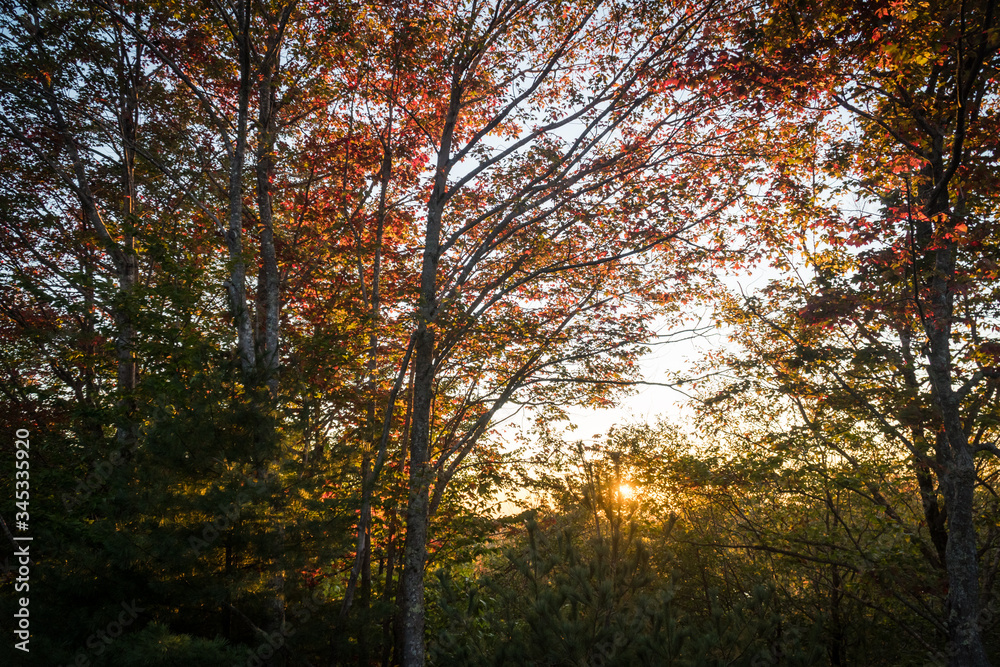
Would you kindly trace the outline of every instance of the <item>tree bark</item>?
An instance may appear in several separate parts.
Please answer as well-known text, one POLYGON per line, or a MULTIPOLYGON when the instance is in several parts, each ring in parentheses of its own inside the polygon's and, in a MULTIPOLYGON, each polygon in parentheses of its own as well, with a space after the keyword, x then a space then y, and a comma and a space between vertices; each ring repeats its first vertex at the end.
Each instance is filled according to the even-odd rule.
POLYGON ((136 209, 137 193, 135 178, 135 164, 137 137, 138 97, 139 78, 141 74, 141 45, 136 42, 133 63, 129 67, 126 46, 118 25, 119 122, 122 135, 122 203, 123 235, 120 266, 117 266, 120 295, 114 313, 117 331, 115 343, 117 359, 117 383, 120 396, 119 403, 120 417, 116 435, 117 443, 122 450, 128 451, 136 444, 138 437, 138 425, 135 419, 136 404, 133 394, 138 384, 138 365, 134 349, 135 330, 128 303, 131 299, 138 281, 138 260, 135 247, 135 229, 138 218, 136 209))
MULTIPOLYGON (((952 239, 935 241, 938 246, 929 257, 933 259, 930 277, 929 311, 924 321, 927 344, 928 371, 934 402, 940 412, 944 437, 940 439, 945 461, 941 479, 946 503, 948 532, 945 550, 945 566, 948 582, 946 620, 949 636, 949 667, 988 667, 979 620, 979 579, 977 549, 977 534, 974 522, 974 491, 976 480, 975 464, 961 416, 961 398, 953 389, 954 371, 951 353, 957 247, 952 239)), ((935 153, 925 171, 923 193, 925 218, 953 228, 957 221, 950 203, 940 143, 935 141, 935 153)))
POLYGON ((256 157, 256 192, 259 220, 259 239, 261 254, 261 270, 257 288, 259 308, 257 317, 262 321, 257 342, 261 355, 261 373, 270 391, 272 400, 276 400, 278 395, 279 335, 281 299, 279 274, 274 237, 273 201, 270 184, 274 174, 274 148, 277 136, 276 110, 277 102, 277 80, 280 70, 280 41, 282 37, 280 29, 266 41, 267 52, 260 66, 258 76, 258 96, 259 100, 258 119, 259 128, 256 157))
POLYGON ((440 240, 452 141, 461 105, 462 87, 456 76, 452 84, 448 112, 442 131, 436 166, 434 185, 428 204, 427 224, 421 274, 417 329, 415 334, 412 432, 410 446, 410 468, 405 540, 401 580, 402 634, 402 666, 407 667, 422 667, 425 662, 424 637, 424 580, 427 552, 429 488, 434 472, 428 462, 434 377, 435 323, 437 312, 437 273, 440 256, 440 240))
POLYGON ((937 270, 946 272, 935 277, 934 314, 928 325, 929 351, 929 374, 936 403, 941 413, 946 443, 946 460, 942 479, 947 510, 948 533, 945 551, 945 566, 948 578, 947 625, 949 632, 949 666, 984 667, 989 665, 982 642, 979 620, 979 585, 977 547, 973 500, 976 477, 974 460, 960 416, 960 402, 953 389, 950 350, 952 304, 953 298, 948 278, 954 276, 954 261, 949 247, 938 251, 937 270))
POLYGON ((230 300, 231 313, 237 333, 237 344, 241 367, 246 376, 252 374, 256 366, 256 358, 253 329, 246 291, 246 268, 242 238, 243 216, 243 173, 246 152, 251 68, 249 36, 251 8, 249 2, 240 0, 236 3, 235 16, 238 31, 234 37, 238 52, 240 78, 238 94, 237 124, 235 142, 229 154, 228 213, 228 228, 226 232, 226 240, 229 257, 229 276, 225 284, 230 300))

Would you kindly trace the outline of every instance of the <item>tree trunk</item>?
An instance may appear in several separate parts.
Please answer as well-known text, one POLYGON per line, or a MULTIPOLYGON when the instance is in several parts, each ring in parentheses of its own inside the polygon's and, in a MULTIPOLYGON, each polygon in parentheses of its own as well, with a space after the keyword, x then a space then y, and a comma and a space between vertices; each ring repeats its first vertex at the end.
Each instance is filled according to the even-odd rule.
MULTIPOLYGON (((974 491, 976 479, 974 460, 961 417, 961 396, 953 389, 954 373, 951 353, 957 247, 953 240, 946 239, 929 255, 933 260, 930 282, 929 312, 924 320, 927 338, 928 373, 934 400, 942 419, 944 458, 942 484, 946 502, 948 533, 945 551, 945 566, 948 580, 947 615, 949 667, 988 667, 979 621, 979 585, 976 530, 974 523, 974 491)), ((924 211, 929 221, 946 218, 948 222, 939 224, 956 224, 946 188, 924 185, 924 211)), ((943 182, 942 160, 938 156, 926 169, 925 183, 936 185, 943 182)))
POLYGON ((277 136, 276 113, 277 88, 276 81, 280 68, 280 50, 277 43, 282 37, 278 34, 267 41, 269 55, 260 66, 258 91, 259 103, 258 117, 259 129, 256 157, 256 195, 260 225, 259 236, 261 255, 261 269, 257 287, 259 308, 258 317, 261 321, 257 343, 261 354, 261 371, 270 391, 272 400, 278 399, 279 330, 281 302, 280 297, 280 284, 274 236, 273 204, 270 184, 274 173, 274 147, 277 136))
POLYGON ((229 154, 228 213, 228 226, 226 238, 230 267, 229 276, 225 284, 230 300, 231 313, 237 333, 237 343, 241 367, 246 377, 254 372, 256 365, 254 334, 246 293, 246 270, 242 238, 243 214, 243 173, 246 151, 250 85, 250 56, 249 33, 251 9, 248 2, 242 0, 236 3, 235 17, 239 32, 234 36, 239 54, 240 81, 239 86, 236 137, 229 154))
MULTIPOLYGON (((380 430, 376 424, 378 410, 377 389, 378 346, 379 342, 378 332, 381 323, 380 300, 380 277, 383 239, 387 216, 387 200, 392 168, 392 114, 383 147, 379 201, 376 217, 376 235, 372 265, 372 283, 368 301, 371 329, 368 342, 365 391, 368 397, 367 414, 366 445, 369 449, 364 452, 361 470, 362 494, 356 544, 356 557, 348 582, 340 615, 342 620, 346 618, 352 604, 359 575, 370 578, 370 567, 363 564, 367 559, 370 563, 372 512, 372 497, 385 453, 388 437, 381 437, 380 431, 387 431, 391 424, 395 401, 395 390, 390 398, 380 430), (372 465, 372 452, 378 452, 376 462, 372 465)), ((360 259, 358 265, 358 279, 364 296, 365 277, 360 259)), ((405 373, 405 366, 399 373, 405 373)), ((363 246, 358 236, 359 246, 363 246)))
POLYGON ((434 376, 435 331, 434 326, 437 315, 437 270, 440 257, 440 240, 452 141, 461 105, 462 88, 456 79, 453 84, 437 157, 434 187, 428 202, 427 224, 421 274, 417 330, 415 334, 412 433, 410 447, 410 470, 403 566, 401 578, 402 610, 402 667, 422 667, 425 661, 424 648, 424 579, 427 551, 429 491, 433 470, 428 464, 434 376))
POLYGON ((967 445, 954 452, 946 473, 946 490, 949 506, 949 534, 946 553, 946 564, 948 577, 947 620, 949 635, 949 667, 988 667, 989 663, 982 642, 982 635, 979 620, 979 584, 977 554, 977 538, 973 520, 973 493, 975 481, 975 470, 972 456, 967 445))
MULTIPOLYGON (((392 571, 400 556, 400 540, 399 509, 393 507, 390 526, 389 561, 385 584, 385 601, 396 600, 395 611, 387 621, 384 630, 386 646, 383 652, 383 667, 387 667, 391 664, 402 665, 402 576, 393 584, 392 571)), ((405 413, 402 433, 406 434, 410 433, 413 411, 413 393, 415 370, 411 364, 409 372, 409 380, 405 413)), ((400 453, 398 468, 400 476, 405 472, 407 464, 407 452, 404 448, 400 453)), ((397 570, 403 566, 400 562, 397 570)))
POLYGON ((424 663, 424 573, 427 551, 429 488, 431 470, 427 464, 433 376, 432 359, 435 334, 422 322, 416 342, 413 433, 410 448, 410 471, 406 521, 406 533, 401 581, 402 631, 402 666, 407 667, 422 667, 424 663))
POLYGON ((135 169, 138 105, 138 79, 141 75, 141 47, 136 44, 133 67, 129 67, 126 48, 119 25, 119 119, 122 135, 122 219, 123 239, 120 252, 121 260, 115 265, 118 273, 119 294, 114 312, 116 326, 117 386, 120 396, 118 404, 120 412, 116 436, 118 447, 127 452, 133 448, 138 439, 138 424, 135 417, 136 403, 133 395, 138 383, 138 365, 134 350, 135 331, 129 304, 138 281, 138 260, 135 248, 135 228, 137 223, 135 169))
MULTIPOLYGON (((384 584, 382 596, 384 607, 389 608, 393 598, 393 583, 395 571, 396 551, 396 525, 395 514, 389 524, 386 540, 386 550, 384 584)), ((381 662, 382 667, 388 667, 391 656, 393 616, 389 615, 382 620, 382 639, 381 662)))

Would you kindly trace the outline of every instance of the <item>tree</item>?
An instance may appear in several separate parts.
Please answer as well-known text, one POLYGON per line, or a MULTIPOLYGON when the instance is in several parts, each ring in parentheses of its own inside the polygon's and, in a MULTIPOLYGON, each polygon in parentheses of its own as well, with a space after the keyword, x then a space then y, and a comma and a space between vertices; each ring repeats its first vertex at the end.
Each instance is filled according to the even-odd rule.
MULTIPOLYGON (((142 45, 131 39, 126 28, 98 20, 85 29, 85 10, 74 8, 62 13, 29 5, 7 8, 3 38, 4 62, 0 119, 11 176, 23 176, 8 183, 7 215, 20 216, 42 212, 79 221, 75 229, 9 228, 4 243, 13 282, 31 282, 37 271, 54 275, 55 285, 27 299, 14 296, 6 315, 25 328, 28 302, 54 303, 74 294, 85 304, 75 315, 87 337, 96 337, 102 312, 112 319, 118 400, 117 439, 120 449, 134 446, 137 435, 134 395, 138 381, 138 363, 135 357, 134 300, 139 278, 136 238, 142 217, 135 151, 140 106, 138 90, 148 85, 142 45), (49 199, 24 189, 31 182, 52 192, 49 199), (104 274, 111 277, 115 286, 108 291, 102 284, 104 274), (51 258, 37 251, 46 245, 57 253, 51 258), (76 263, 80 271, 66 270, 69 262, 76 263)), ((79 373, 52 360, 53 368, 77 393, 78 400, 95 405, 93 367, 86 363, 79 373)), ((145 19, 136 14, 135 24, 145 19)))
MULTIPOLYGON (((813 5, 780 2, 749 10, 736 34, 744 48, 727 67, 748 73, 760 100, 773 100, 778 91, 788 91, 792 103, 783 105, 771 126, 777 150, 759 156, 777 168, 753 217, 787 250, 803 252, 812 276, 785 304, 797 303, 797 317, 761 320, 785 347, 779 375, 784 391, 808 403, 801 418, 808 424, 816 402, 837 394, 890 440, 905 447, 919 485, 927 524, 948 580, 948 599, 940 619, 947 626, 949 665, 988 665, 982 641, 979 561, 981 554, 974 518, 978 460, 998 454, 992 442, 996 373, 991 353, 993 325, 995 199, 993 195, 996 110, 997 15, 994 2, 909 4, 836 2, 813 5), (870 204, 868 211, 851 216, 830 195, 852 195, 870 204), (818 248, 805 242, 814 233, 818 248), (798 243, 784 244, 782 233, 798 243)), ((767 312, 750 302, 744 311, 763 319, 767 312)))
POLYGON ((696 570, 697 563, 678 543, 677 532, 698 535, 710 527, 697 521, 698 504, 684 479, 693 448, 675 429, 662 421, 655 425, 636 423, 616 426, 591 445, 568 444, 544 426, 539 434, 533 483, 545 493, 529 500, 533 507, 522 515, 508 518, 506 533, 467 570, 457 563, 440 573, 435 597, 439 631, 432 634, 431 653, 440 664, 501 665, 643 664, 704 665, 817 664, 817 649, 798 628, 803 621, 774 588, 786 583, 759 572, 735 582, 732 566, 711 571, 711 587, 696 570), (697 593, 708 602, 704 608, 693 607, 689 600, 697 593))
MULTIPOLYGON (((559 369, 566 366, 593 367, 602 359, 629 358, 638 350, 618 344, 608 345, 603 331, 583 327, 601 342, 566 353, 568 327, 581 315, 590 316, 624 298, 640 257, 723 208, 731 201, 729 191, 704 184, 703 206, 686 209, 673 198, 697 183, 680 159, 707 141, 698 128, 699 115, 712 106, 683 95, 670 95, 677 85, 668 73, 680 67, 714 7, 710 5, 694 13, 680 8, 594 3, 502 2, 476 3, 427 14, 423 24, 440 35, 425 71, 426 87, 447 102, 434 129, 431 189, 421 219, 423 243, 412 341, 414 376, 404 568, 402 576, 403 665, 423 665, 423 588, 431 486, 435 474, 431 456, 434 406, 443 371, 465 342, 495 343, 475 335, 493 311, 522 312, 536 329, 518 362, 487 375, 492 394, 440 462, 454 454, 456 463, 472 448, 500 409, 528 384, 547 381, 546 370, 554 370, 556 379, 583 379, 586 375, 559 369)), ((711 173, 715 167, 702 160, 697 166, 711 173)))

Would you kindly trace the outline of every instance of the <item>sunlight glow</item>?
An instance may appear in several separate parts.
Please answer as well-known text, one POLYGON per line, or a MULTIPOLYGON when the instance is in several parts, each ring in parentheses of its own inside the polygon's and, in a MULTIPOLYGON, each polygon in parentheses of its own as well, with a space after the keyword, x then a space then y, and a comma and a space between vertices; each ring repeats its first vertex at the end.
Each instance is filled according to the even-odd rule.
POLYGON ((621 498, 627 499, 631 499, 636 493, 635 489, 631 486, 623 483, 619 487, 619 494, 621 498))

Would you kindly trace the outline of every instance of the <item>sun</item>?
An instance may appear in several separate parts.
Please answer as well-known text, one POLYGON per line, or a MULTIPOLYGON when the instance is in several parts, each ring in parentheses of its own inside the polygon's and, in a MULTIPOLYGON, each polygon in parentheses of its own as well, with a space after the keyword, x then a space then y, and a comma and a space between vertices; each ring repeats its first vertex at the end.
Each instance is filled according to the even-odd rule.
POLYGON ((621 498, 626 499, 631 499, 635 495, 636 491, 633 487, 628 484, 623 483, 619 485, 618 491, 621 498))

